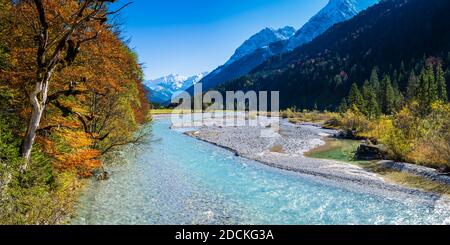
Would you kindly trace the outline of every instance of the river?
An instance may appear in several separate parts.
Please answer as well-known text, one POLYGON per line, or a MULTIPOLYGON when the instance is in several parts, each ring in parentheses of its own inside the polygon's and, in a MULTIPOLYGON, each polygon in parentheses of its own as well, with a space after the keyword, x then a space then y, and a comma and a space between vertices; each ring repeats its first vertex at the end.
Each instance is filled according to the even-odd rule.
POLYGON ((72 224, 169 224, 173 225, 194 224, 445 224, 450 222, 450 209, 430 206, 415 202, 401 201, 366 193, 361 193, 321 182, 312 177, 268 167, 259 163, 241 158, 226 150, 192 138, 170 129, 170 120, 159 119, 152 122, 151 135, 147 137, 148 144, 139 146, 139 150, 126 150, 122 153, 128 161, 109 168, 112 173, 109 181, 91 181, 81 197, 77 216, 72 220, 72 224))

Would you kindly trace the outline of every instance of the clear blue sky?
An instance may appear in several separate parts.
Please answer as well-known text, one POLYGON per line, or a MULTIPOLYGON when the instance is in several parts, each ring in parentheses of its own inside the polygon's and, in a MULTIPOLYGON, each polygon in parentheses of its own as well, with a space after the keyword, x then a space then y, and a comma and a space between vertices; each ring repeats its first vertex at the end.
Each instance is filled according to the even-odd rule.
MULTIPOLYGON (((288 25, 299 28, 328 2, 328 0, 133 0, 134 3, 122 12, 121 17, 125 23, 123 27, 127 36, 131 38, 130 46, 139 54, 140 62, 144 63, 146 79, 151 79, 174 73, 184 75, 191 75, 206 71, 211 71, 220 65, 224 64, 233 53, 236 48, 252 35, 256 33, 265 27, 279 28, 288 25)), ((117 5, 128 1, 121 0, 117 5)))

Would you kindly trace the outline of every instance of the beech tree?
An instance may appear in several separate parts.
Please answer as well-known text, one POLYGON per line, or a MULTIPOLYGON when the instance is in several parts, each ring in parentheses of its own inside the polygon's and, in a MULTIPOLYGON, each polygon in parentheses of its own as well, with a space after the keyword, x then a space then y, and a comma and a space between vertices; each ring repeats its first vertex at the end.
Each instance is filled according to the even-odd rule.
POLYGON ((27 160, 22 168, 22 172, 26 170, 30 161, 31 153, 38 129, 49 98, 49 90, 55 70, 64 68, 71 65, 77 56, 81 46, 85 43, 96 39, 99 33, 97 26, 105 24, 109 16, 118 12, 108 12, 108 3, 116 2, 113 0, 86 0, 78 1, 68 0, 64 3, 71 6, 77 5, 75 8, 55 9, 62 5, 49 0, 24 0, 19 3, 24 11, 28 11, 34 19, 33 26, 35 31, 36 51, 36 65, 34 83, 34 88, 29 94, 29 98, 32 105, 32 110, 30 119, 23 143, 22 148, 22 156, 27 160), (70 12, 71 9, 76 9, 76 11, 70 12))

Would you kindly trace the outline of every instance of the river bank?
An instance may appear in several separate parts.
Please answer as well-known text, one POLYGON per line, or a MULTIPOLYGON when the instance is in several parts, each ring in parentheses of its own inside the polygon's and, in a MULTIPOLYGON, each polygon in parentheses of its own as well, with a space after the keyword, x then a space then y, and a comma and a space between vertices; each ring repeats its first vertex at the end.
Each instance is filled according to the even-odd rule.
MULTIPOLYGON (((440 201, 449 202, 448 197, 443 197, 439 194, 400 185, 384 179, 384 177, 355 164, 348 164, 338 161, 309 158, 303 154, 325 144, 324 137, 334 135, 337 131, 324 129, 314 125, 299 125, 290 123, 286 120, 281 120, 279 127, 272 127, 263 123, 258 126, 246 127, 231 127, 215 126, 220 122, 208 124, 184 133, 195 138, 213 144, 231 151, 237 155, 272 167, 317 177, 323 181, 332 183, 348 189, 397 199, 408 198, 416 198, 431 202, 440 201), (263 137, 262 131, 271 130, 276 137, 263 137)), ((266 121, 265 117, 258 117, 250 120, 266 121)))

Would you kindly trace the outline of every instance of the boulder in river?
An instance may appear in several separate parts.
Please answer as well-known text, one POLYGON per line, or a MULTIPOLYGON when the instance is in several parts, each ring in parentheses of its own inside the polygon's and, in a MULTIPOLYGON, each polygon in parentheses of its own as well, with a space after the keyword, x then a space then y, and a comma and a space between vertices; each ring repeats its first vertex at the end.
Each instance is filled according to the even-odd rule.
POLYGON ((361 144, 358 148, 355 157, 358 160, 381 160, 386 158, 387 154, 388 153, 379 146, 377 146, 366 144, 361 144))
POLYGON ((108 171, 103 170, 99 170, 94 172, 94 177, 95 177, 97 181, 102 181, 109 180, 110 176, 110 173, 106 172, 108 171))

